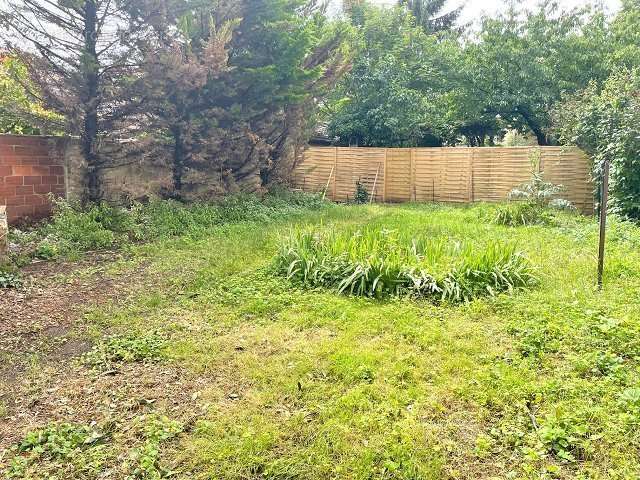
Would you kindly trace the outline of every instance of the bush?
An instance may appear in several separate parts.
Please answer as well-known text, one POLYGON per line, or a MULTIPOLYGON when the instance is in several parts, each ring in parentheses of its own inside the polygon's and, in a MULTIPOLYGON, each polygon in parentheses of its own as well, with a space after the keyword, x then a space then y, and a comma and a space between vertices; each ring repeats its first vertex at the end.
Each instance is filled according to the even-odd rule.
POLYGON ((530 180, 511 190, 508 195, 510 203, 502 205, 497 209, 492 222, 499 225, 515 226, 552 223, 553 216, 547 211, 547 207, 559 210, 576 210, 569 200, 553 198, 563 190, 563 186, 544 181, 543 174, 539 169, 541 153, 538 148, 531 153, 530 158, 532 168, 530 180))
POLYGON ((527 261, 512 246, 495 244, 477 254, 470 246, 450 245, 441 240, 421 238, 409 238, 393 231, 366 229, 362 231, 329 232, 324 234, 310 231, 294 231, 283 243, 274 261, 274 270, 298 284, 313 287, 320 286, 335 289, 340 293, 377 298, 392 295, 408 295, 439 300, 467 301, 479 296, 495 294, 533 285, 536 280, 527 261))
POLYGON ((518 226, 540 224, 549 224, 552 220, 552 215, 543 207, 534 203, 524 202, 509 202, 498 206, 493 217, 492 222, 499 225, 512 226, 518 226))
POLYGON ((369 193, 365 185, 358 180, 356 183, 356 190, 354 194, 354 202, 357 204, 366 204, 369 200, 369 193))
POLYGON ((280 189, 261 198, 252 194, 237 194, 211 204, 200 203, 188 205, 172 200, 156 200, 144 205, 137 203, 125 208, 102 203, 85 208, 63 201, 56 201, 52 219, 30 232, 12 232, 12 240, 20 246, 20 253, 13 259, 15 263, 21 263, 25 260, 18 257, 49 259, 74 255, 92 250, 117 249, 133 242, 185 235, 199 235, 218 225, 247 221, 264 222, 300 213, 307 210, 320 208, 329 204, 318 196, 297 192, 290 192, 280 189))
POLYGON ((595 176, 600 184, 602 180, 602 168, 606 160, 611 161, 611 171, 610 186, 611 192, 610 207, 612 212, 629 219, 640 221, 640 69, 636 68, 631 70, 622 69, 612 73, 608 79, 601 84, 593 83, 581 92, 566 98, 553 112, 556 133, 564 143, 577 145, 588 154, 593 163, 595 176))

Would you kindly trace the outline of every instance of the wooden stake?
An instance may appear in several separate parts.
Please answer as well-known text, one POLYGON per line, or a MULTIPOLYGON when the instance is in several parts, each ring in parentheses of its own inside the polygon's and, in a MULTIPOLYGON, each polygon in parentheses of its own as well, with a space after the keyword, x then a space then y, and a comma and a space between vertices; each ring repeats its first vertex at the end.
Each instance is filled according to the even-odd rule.
POLYGON ((375 177, 373 186, 372 191, 370 195, 369 203, 371 204, 372 203, 374 198, 375 198, 375 194, 376 186, 379 174, 380 168, 380 163, 378 163, 378 165, 376 175, 375 177))
POLYGON ((322 198, 325 199, 327 190, 328 190, 335 167, 335 165, 331 168, 330 174, 323 192, 323 194, 322 198))

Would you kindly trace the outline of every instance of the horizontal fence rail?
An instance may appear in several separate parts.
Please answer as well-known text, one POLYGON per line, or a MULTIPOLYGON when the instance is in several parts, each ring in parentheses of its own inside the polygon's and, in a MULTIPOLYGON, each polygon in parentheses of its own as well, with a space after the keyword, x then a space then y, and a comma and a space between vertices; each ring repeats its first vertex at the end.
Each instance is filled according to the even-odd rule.
POLYGON ((573 147, 493 147, 411 148, 377 148, 309 147, 294 171, 294 182, 297 188, 307 191, 324 192, 327 198, 337 201, 348 201, 354 198, 357 182, 362 183, 375 202, 447 202, 466 203, 480 201, 494 202, 504 200, 513 188, 530 180, 534 169, 539 170, 546 181, 562 185, 565 189, 557 196, 569 200, 583 213, 592 214, 594 210, 593 184, 591 178, 589 160, 581 150, 573 147))

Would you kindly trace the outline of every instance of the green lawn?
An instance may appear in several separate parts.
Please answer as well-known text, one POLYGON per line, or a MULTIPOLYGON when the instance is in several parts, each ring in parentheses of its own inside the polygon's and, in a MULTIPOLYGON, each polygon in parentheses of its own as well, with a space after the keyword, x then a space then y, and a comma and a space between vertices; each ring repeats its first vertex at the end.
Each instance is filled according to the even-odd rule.
MULTIPOLYGON (((640 479, 640 229, 614 222, 609 237, 604 291, 594 289, 598 225, 593 220, 563 215, 554 226, 501 227, 491 224, 483 215, 491 206, 464 208, 424 205, 395 206, 338 206, 271 223, 246 223, 217 227, 203 236, 162 241, 133 248, 134 259, 114 266, 116 272, 149 261, 145 275, 153 277, 156 285, 120 302, 89 310, 83 321, 102 350, 93 356, 117 364, 138 361, 139 368, 178 371, 180 396, 142 405, 109 417, 96 408, 95 424, 79 423, 72 413, 64 420, 70 427, 54 427, 23 445, 17 460, 7 453, 5 475, 27 478, 97 478, 298 479, 442 479, 465 478, 538 479, 543 478, 640 479), (479 245, 515 242, 534 267, 540 284, 527 290, 456 304, 439 304, 405 298, 378 300, 351 297, 321 289, 303 290, 271 272, 270 266, 281 239, 293 227, 304 225, 320 229, 371 226, 479 245), (119 344, 105 335, 134 334, 119 344), (134 349, 139 356, 113 354, 134 349)), ((114 374, 110 382, 128 382, 126 374, 114 374)), ((108 365, 89 374, 102 379, 108 365)), ((176 385, 167 383, 165 392, 176 392, 176 385)))

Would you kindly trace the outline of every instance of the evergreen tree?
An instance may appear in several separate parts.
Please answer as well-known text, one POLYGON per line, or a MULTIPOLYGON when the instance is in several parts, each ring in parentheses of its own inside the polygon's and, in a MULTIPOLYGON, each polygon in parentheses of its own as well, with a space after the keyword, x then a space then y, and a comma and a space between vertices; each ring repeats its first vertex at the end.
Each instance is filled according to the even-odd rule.
POLYGON ((412 13, 416 20, 416 23, 424 29, 426 33, 430 34, 453 30, 458 19, 464 7, 460 6, 450 11, 443 11, 448 0, 399 0, 399 5, 404 7, 412 13))
POLYGON ((80 137, 83 154, 87 164, 86 175, 86 200, 97 202, 101 197, 100 171, 111 163, 111 156, 101 155, 100 144, 116 130, 116 125, 126 114, 127 103, 123 95, 124 81, 132 69, 129 52, 123 47, 122 38, 133 33, 120 30, 126 19, 123 3, 112 0, 71 0, 56 2, 45 0, 7 0, 0 14, 0 23, 4 28, 0 35, 11 55, 27 67, 30 81, 23 83, 30 98, 57 114, 42 125, 44 129, 58 129, 80 137))

